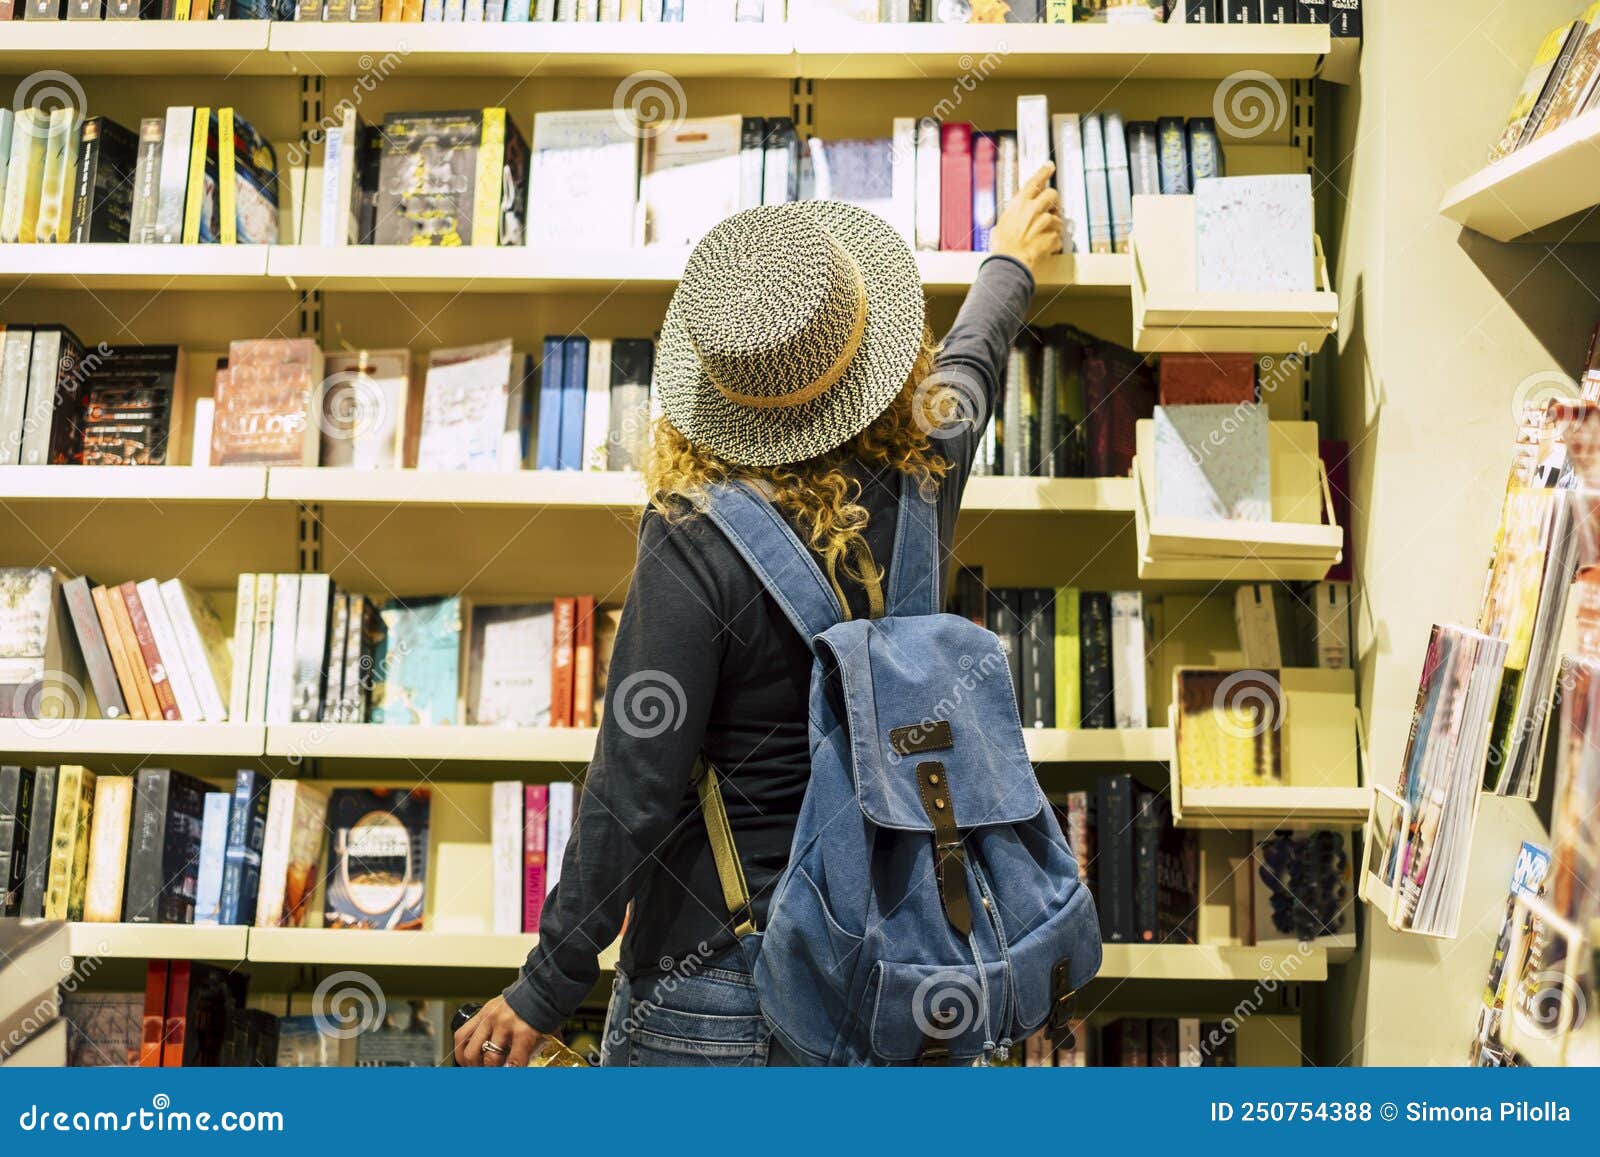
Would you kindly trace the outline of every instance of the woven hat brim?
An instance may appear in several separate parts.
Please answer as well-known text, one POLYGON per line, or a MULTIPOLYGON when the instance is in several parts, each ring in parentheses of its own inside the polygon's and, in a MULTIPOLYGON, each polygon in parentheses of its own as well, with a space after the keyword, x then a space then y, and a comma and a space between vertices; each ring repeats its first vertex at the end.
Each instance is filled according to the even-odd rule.
POLYGON ((657 391, 665 414, 685 437, 731 463, 753 466, 771 466, 803 461, 840 447, 881 416, 902 388, 920 350, 925 320, 925 300, 915 258, 898 232, 878 215, 840 202, 808 201, 795 206, 810 213, 860 265, 868 302, 866 329, 859 349, 839 381, 815 399, 793 407, 756 409, 726 399, 706 373, 674 300, 664 321, 657 353, 657 391))

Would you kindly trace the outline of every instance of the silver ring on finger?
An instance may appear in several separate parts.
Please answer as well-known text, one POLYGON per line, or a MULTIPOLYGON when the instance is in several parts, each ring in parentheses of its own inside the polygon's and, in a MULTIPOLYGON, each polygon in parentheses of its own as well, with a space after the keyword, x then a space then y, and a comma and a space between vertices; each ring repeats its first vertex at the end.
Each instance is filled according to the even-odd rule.
POLYGON ((487 1040, 482 1043, 481 1048, 483 1052, 503 1056, 508 1054, 508 1050, 502 1046, 491 1040, 487 1040))

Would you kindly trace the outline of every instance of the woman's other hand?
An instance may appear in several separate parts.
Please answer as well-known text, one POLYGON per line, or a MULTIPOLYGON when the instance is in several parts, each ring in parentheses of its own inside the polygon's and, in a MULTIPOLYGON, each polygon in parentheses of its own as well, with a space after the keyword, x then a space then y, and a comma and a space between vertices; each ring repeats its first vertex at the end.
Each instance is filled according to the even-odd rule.
POLYGON ((1061 214, 1059 192, 1049 183, 1055 166, 1048 162, 1025 181, 1003 209, 991 232, 990 252, 1015 259, 1036 276, 1038 263, 1044 258, 1062 252, 1066 223, 1061 214))
POLYGON ((454 1054, 457 1065, 464 1067, 526 1067, 530 1059, 543 1040, 543 1035, 521 1019, 501 996, 495 996, 454 1035, 454 1054))

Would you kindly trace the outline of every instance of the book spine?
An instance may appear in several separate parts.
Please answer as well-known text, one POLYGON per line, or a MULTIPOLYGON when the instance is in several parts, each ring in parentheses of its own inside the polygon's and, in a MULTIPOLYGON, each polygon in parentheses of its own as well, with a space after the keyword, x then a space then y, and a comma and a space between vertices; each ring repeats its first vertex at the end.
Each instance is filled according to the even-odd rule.
POLYGON ((23 887, 26 875, 28 839, 32 816, 34 781, 34 771, 16 765, 0 766, 0 917, 16 917, 20 914, 23 887))
POLYGON ((203 718, 198 697, 166 610, 165 601, 155 580, 149 579, 136 583, 140 607, 147 623, 180 719, 197 721, 203 718))
POLYGON ((1112 232, 1113 250, 1118 253, 1130 252, 1132 221, 1131 198, 1132 194, 1127 141, 1122 119, 1116 112, 1107 112, 1102 119, 1107 169, 1107 181, 1112 232))
POLYGON ((972 238, 972 205, 971 192, 973 180, 972 126, 965 123, 945 123, 940 128, 940 171, 941 177, 940 204, 941 222, 939 238, 941 251, 970 251, 972 238))
POLYGON ((1136 793, 1137 800, 1133 831, 1134 931, 1133 940, 1145 943, 1155 943, 1159 938, 1159 908, 1157 856, 1161 833, 1160 816, 1155 793, 1139 789, 1136 793))
POLYGON ((46 465, 48 461, 60 385, 60 359, 65 337, 59 326, 34 331, 29 373, 28 395, 22 431, 20 462, 24 465, 46 465))
POLYGON ((574 820, 575 796, 575 785, 569 781, 550 784, 548 801, 549 815, 546 849, 547 896, 557 885, 561 876, 563 859, 570 837, 574 820))
POLYGON ((218 922, 229 925, 250 925, 254 923, 262 862, 262 851, 267 819, 267 792, 262 773, 242 769, 236 774, 233 800, 230 806, 218 922))
POLYGON ((200 226, 205 197, 205 166, 210 140, 212 109, 206 106, 196 106, 189 151, 181 236, 183 244, 194 244, 200 242, 200 226))
POLYGON ((563 470, 581 470, 583 466, 583 413, 587 383, 589 342, 583 337, 563 338, 563 372, 561 386, 560 440, 558 455, 558 467, 563 470))
POLYGON ((1216 0, 1174 0, 1168 23, 1209 24, 1216 22, 1216 0))
POLYGON ((209 792, 205 794, 193 923, 197 925, 218 925, 221 921, 221 892, 232 797, 228 792, 209 792))
POLYGON ((595 672, 595 599, 591 596, 581 596, 576 599, 575 617, 573 683, 573 726, 585 728, 594 726, 595 672))
POLYGON ((1128 125, 1127 134, 1132 195, 1156 195, 1161 193, 1161 174, 1157 141, 1157 126, 1151 122, 1140 122, 1128 125))
POLYGON ((345 696, 344 683, 346 671, 346 649, 349 627, 349 597, 334 591, 332 598, 332 619, 328 634, 328 652, 325 670, 325 683, 320 720, 324 722, 339 722, 339 712, 345 696))
POLYGON ((217 210, 219 243, 229 245, 238 244, 237 184, 238 186, 234 109, 225 106, 217 110, 217 210))
POLYGON ((1124 943, 1131 942, 1134 917, 1133 882, 1134 855, 1132 838, 1133 810, 1132 776, 1124 773, 1100 777, 1097 802, 1096 903, 1101 923, 1102 938, 1107 942, 1124 943))
POLYGON ((106 635, 102 628, 88 580, 81 576, 63 583, 63 594, 101 715, 105 719, 121 718, 129 712, 123 697, 116 669, 106 635))
POLYGON ((171 961, 164 1025, 161 1044, 161 1067, 184 1067, 185 1047, 189 1028, 188 1019, 193 963, 187 960, 171 961))
POLYGON ((142 1020, 139 1059, 139 1067, 161 1067, 161 1042, 164 1031, 168 984, 171 964, 164 960, 153 960, 148 963, 142 1020))
POLYGON ((942 176, 939 121, 932 117, 923 117, 917 122, 915 141, 915 243, 919 251, 938 251, 942 224, 941 203, 942 176))
POLYGON ((120 922, 123 909, 123 894, 130 828, 133 779, 127 776, 101 776, 96 783, 93 822, 90 832, 89 852, 83 912, 83 919, 88 922, 120 922))
POLYGON ((1045 23, 1056 24, 1068 24, 1073 22, 1073 0, 1046 0, 1045 23))
MULTIPOLYGON (((7 326, 0 354, 0 465, 13 465, 20 462, 25 420, 32 345, 32 331, 24 327, 7 326)), ((5 194, 0 189, 0 199, 5 194)))
POLYGON ((1297 7, 1296 0, 1262 0, 1262 13, 1263 23, 1280 25, 1297 23, 1297 7))
POLYGON ((997 189, 996 185, 997 143, 993 133, 975 133, 973 143, 973 163, 972 202, 973 228, 971 244, 972 251, 987 252, 990 246, 990 236, 997 217, 997 189))
POLYGON ((331 581, 327 574, 307 574, 300 576, 292 685, 292 718, 294 722, 316 722, 320 718, 324 691, 323 682, 330 619, 331 581))
POLYGON ((536 465, 537 469, 558 469, 560 461, 561 431, 561 389, 564 376, 565 342, 559 338, 545 338, 543 346, 543 357, 540 373, 540 400, 538 422, 536 465))
MULTIPOLYGON (((128 671, 133 683, 132 693, 128 697, 131 713, 135 713, 134 703, 137 699, 137 717, 154 720, 163 718, 161 705, 156 696, 144 656, 139 643, 122 590, 120 586, 106 588, 106 603, 111 613, 111 624, 102 616, 102 623, 110 634, 113 624, 123 652, 127 658, 128 671)), ((128 695, 128 685, 124 682, 124 692, 128 695)))
POLYGON ((240 722, 246 721, 249 697, 256 596, 256 574, 244 573, 238 577, 233 639, 233 663, 230 682, 228 714, 231 719, 240 722))
POLYGON ((52 767, 35 768, 34 798, 28 833, 26 866, 18 915, 23 918, 43 918, 48 882, 54 827, 59 769, 52 767))
POLYGON ((1088 199, 1082 131, 1078 113, 1053 115, 1052 124, 1057 165, 1056 180, 1063 215, 1067 223, 1067 235, 1064 241, 1064 252, 1085 253, 1090 252, 1088 199))
POLYGON ((183 664, 193 684, 198 703, 198 717, 210 722, 221 722, 227 719, 227 710, 222 698, 222 690, 190 603, 190 595, 181 580, 173 579, 160 584, 159 592, 175 637, 183 664))
POLYGON ((1201 1067, 1202 1061, 1200 1033, 1200 1022, 1197 1018, 1183 1017, 1178 1019, 1178 1067, 1201 1067))
POLYGON ((1329 0, 1329 20, 1331 35, 1335 38, 1361 39, 1363 32, 1363 25, 1361 0, 1329 0))
POLYGON ((129 240, 134 243, 153 243, 157 241, 165 122, 163 118, 155 117, 141 120, 136 166, 134 175, 129 240))
POLYGON ((1296 19, 1299 24, 1330 24, 1330 12, 1328 0, 1296 0, 1296 19))
MULTIPOLYGON (((101 152, 100 118, 94 118, 84 122, 80 135, 75 177, 76 189, 72 205, 70 230, 68 236, 72 243, 85 243, 89 241, 96 178, 101 152)), ((99 19, 98 3, 95 3, 96 13, 93 19, 99 19)), ((75 3, 74 8, 82 6, 75 3)))
POLYGON ((480 144, 478 150, 478 169, 474 185, 474 202, 468 244, 475 246, 496 246, 499 241, 499 221, 501 194, 501 180, 506 150, 506 110, 502 108, 484 108, 482 112, 480 144))
POLYGON ((1018 173, 1019 183, 1028 180, 1043 166, 1051 160, 1051 124, 1047 98, 1041 94, 1017 97, 1017 129, 1018 173))
POLYGON ((583 421, 582 468, 588 471, 604 471, 608 463, 608 446, 607 441, 610 425, 610 389, 613 363, 612 342, 608 339, 597 339, 590 342, 583 421))
POLYGON ((192 140, 196 128, 194 107, 172 106, 167 109, 160 149, 159 189, 155 225, 155 242, 165 244, 175 244, 182 241, 192 140))
POLYGON ((1124 729, 1143 728, 1149 724, 1146 689, 1146 661, 1142 599, 1139 591, 1113 593, 1110 597, 1111 621, 1111 659, 1115 727, 1124 729))
POLYGON ((261 857, 260 877, 254 927, 278 927, 283 925, 283 913, 290 844, 294 826, 295 795, 299 785, 287 780, 274 780, 271 784, 261 857))
POLYGON ((525 933, 538 931, 544 900, 548 890, 547 873, 547 828, 549 813, 549 787, 545 785, 526 785, 525 790, 523 842, 523 900, 522 929, 525 933))
POLYGON ((362 596, 350 595, 348 599, 344 670, 339 721, 359 723, 366 721, 368 700, 372 681, 380 676, 371 669, 374 659, 365 623, 372 612, 369 602, 362 596))
POLYGON ((916 247, 916 120, 910 117, 897 117, 892 120, 891 187, 892 222, 908 246, 916 247))
POLYGON ((492 899, 492 930, 497 934, 514 934, 522 931, 524 912, 524 866, 523 861, 524 785, 517 781, 500 781, 492 784, 491 823, 493 882, 492 899))
POLYGON ((273 578, 274 591, 270 622, 269 667, 266 678, 265 722, 283 724, 291 721, 295 670, 295 652, 298 620, 297 614, 302 575, 294 574, 277 574, 273 578))
POLYGON ((45 894, 44 917, 51 920, 81 920, 87 861, 87 844, 92 814, 92 795, 95 779, 92 773, 79 766, 62 766, 57 787, 57 804, 53 826, 49 873, 45 894))
POLYGON ((136 777, 130 830, 127 873, 124 889, 124 921, 132 923, 157 923, 159 900, 164 882, 163 875, 166 825, 172 773, 165 769, 143 769, 136 777))
POLYGON ((552 657, 551 725, 555 727, 569 727, 574 725, 573 705, 575 686, 574 682, 576 627, 576 599, 568 597, 554 599, 554 642, 552 657))
POLYGON ((1081 592, 1080 597, 1080 689, 1083 728, 1102 729, 1114 727, 1113 684, 1111 645, 1111 617, 1109 596, 1102 592, 1081 592))
POLYGON ((1076 791, 1069 794, 1067 801, 1068 813, 1068 823, 1064 832, 1074 857, 1078 878, 1093 894, 1097 886, 1094 879, 1095 841, 1095 823, 1092 804, 1094 796, 1086 791, 1076 791))
POLYGON ((181 720, 181 715, 165 667, 135 582, 130 580, 120 585, 118 591, 126 608, 137 646, 152 688, 157 707, 154 717, 174 721, 181 720))
POLYGON ((1054 621, 1055 728, 1071 730, 1081 728, 1080 662, 1079 630, 1080 608, 1079 591, 1075 588, 1062 587, 1056 589, 1054 621))
POLYGON ((1088 237, 1088 252, 1100 254, 1111 253, 1113 249, 1113 236, 1111 206, 1106 164, 1106 141, 1103 116, 1099 114, 1085 114, 1080 118, 1086 191, 1086 214, 1088 237))
POLYGON ((1231 24, 1239 24, 1260 23, 1262 18, 1261 13, 1262 0, 1219 0, 1223 22, 1231 24))

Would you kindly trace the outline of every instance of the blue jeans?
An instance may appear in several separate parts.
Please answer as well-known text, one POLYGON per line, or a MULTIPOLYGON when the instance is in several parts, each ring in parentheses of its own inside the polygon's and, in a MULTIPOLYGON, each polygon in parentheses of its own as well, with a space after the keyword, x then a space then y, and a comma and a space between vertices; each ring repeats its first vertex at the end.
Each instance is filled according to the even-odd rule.
POLYGON ((603 1066, 788 1066, 796 1063, 774 1036, 759 1007, 756 991, 741 948, 736 947, 702 962, 690 957, 669 974, 635 984, 620 970, 616 973, 602 1044, 603 1066))

